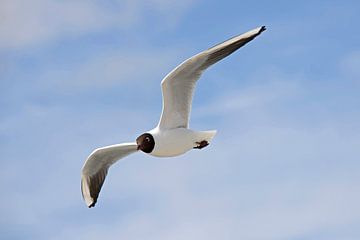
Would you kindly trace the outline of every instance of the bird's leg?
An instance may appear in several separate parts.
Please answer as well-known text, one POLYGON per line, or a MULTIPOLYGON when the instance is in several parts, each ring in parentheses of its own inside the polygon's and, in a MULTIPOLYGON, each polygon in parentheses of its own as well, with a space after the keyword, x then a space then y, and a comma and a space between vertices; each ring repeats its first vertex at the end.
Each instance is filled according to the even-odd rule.
POLYGON ((200 142, 196 142, 197 146, 193 148, 196 149, 201 149, 209 145, 209 142, 205 140, 204 140, 200 142))

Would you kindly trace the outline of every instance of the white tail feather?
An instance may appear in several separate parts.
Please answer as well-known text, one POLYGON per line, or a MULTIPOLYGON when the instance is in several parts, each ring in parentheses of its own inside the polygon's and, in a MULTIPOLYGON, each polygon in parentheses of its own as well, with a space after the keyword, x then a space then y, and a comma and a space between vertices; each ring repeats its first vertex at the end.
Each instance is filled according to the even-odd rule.
POLYGON ((212 139, 213 139, 217 132, 217 130, 210 130, 206 131, 201 131, 197 132, 197 137, 200 138, 196 140, 198 141, 202 141, 204 140, 210 143, 212 139))

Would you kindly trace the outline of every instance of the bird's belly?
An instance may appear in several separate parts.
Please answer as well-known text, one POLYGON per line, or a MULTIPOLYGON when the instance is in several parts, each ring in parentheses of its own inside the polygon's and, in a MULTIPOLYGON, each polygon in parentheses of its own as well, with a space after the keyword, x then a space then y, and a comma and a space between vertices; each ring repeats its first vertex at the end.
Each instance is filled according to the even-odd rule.
POLYGON ((180 155, 190 150, 194 147, 193 131, 186 129, 173 129, 175 130, 170 130, 160 135, 154 135, 155 141, 155 146, 153 150, 150 154, 157 157, 171 157, 180 155))

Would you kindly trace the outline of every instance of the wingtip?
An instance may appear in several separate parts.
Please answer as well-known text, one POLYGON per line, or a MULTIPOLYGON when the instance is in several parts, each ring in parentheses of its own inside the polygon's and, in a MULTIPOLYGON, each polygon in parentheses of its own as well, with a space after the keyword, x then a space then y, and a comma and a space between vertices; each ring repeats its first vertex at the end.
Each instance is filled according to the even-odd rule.
POLYGON ((262 26, 260 29, 259 33, 260 33, 266 30, 266 26, 262 26))
POLYGON ((87 199, 86 202, 86 203, 89 209, 90 208, 95 207, 95 205, 97 202, 97 198, 95 198, 95 199, 91 197, 91 199, 87 199))
POLYGON ((91 203, 88 207, 89 208, 95 207, 96 201, 95 201, 91 203))
POLYGON ((86 182, 84 179, 84 177, 82 177, 81 182, 81 190, 82 196, 85 202, 88 207, 89 208, 90 208, 94 207, 97 201, 97 197, 95 200, 94 198, 90 196, 90 193, 87 186, 85 186, 86 182))

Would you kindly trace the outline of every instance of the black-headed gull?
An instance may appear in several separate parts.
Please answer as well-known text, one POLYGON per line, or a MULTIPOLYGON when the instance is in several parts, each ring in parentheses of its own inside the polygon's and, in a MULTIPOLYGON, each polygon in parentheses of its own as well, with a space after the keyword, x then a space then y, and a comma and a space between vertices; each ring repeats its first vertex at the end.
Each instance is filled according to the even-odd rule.
POLYGON ((188 128, 193 94, 197 80, 199 79, 203 71, 213 64, 226 57, 253 39, 267 28, 262 26, 228 40, 202 52, 186 60, 169 73, 161 82, 163 101, 162 113, 158 125, 153 129, 139 136, 135 142, 118 144, 96 149, 90 155, 87 159, 82 169, 81 184, 82 195, 88 207, 94 207, 97 201, 98 196, 110 166, 120 159, 139 150, 151 155, 158 157, 171 157, 183 154, 192 149, 201 149, 207 146, 212 139, 216 135, 216 130, 208 131, 195 131, 188 128))

